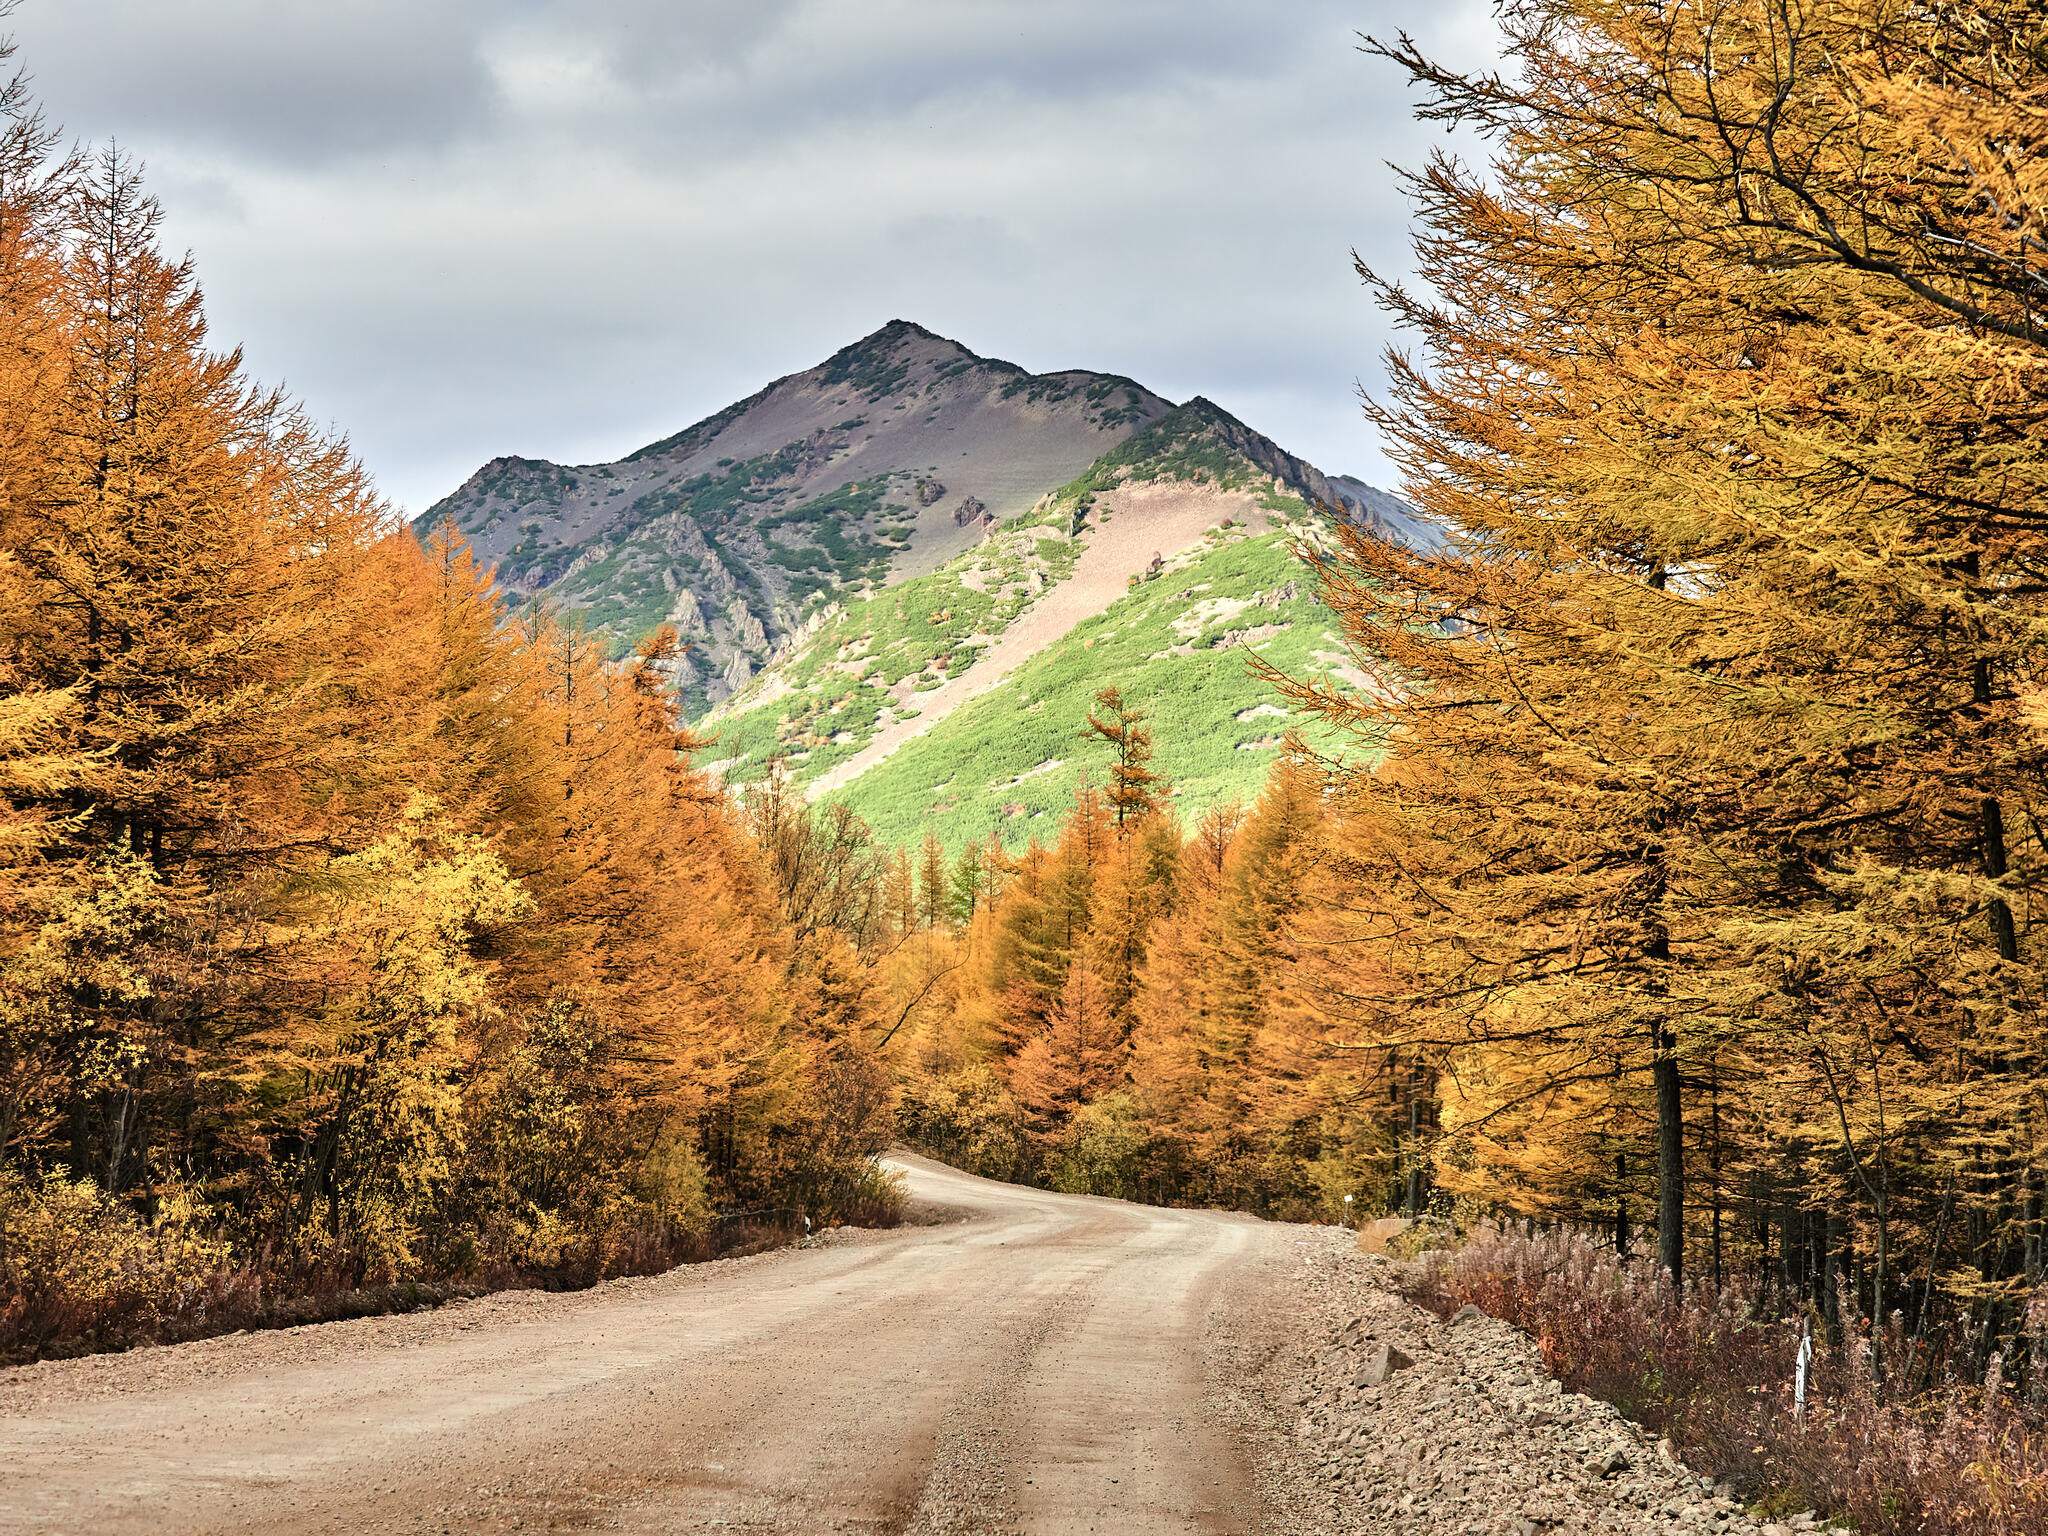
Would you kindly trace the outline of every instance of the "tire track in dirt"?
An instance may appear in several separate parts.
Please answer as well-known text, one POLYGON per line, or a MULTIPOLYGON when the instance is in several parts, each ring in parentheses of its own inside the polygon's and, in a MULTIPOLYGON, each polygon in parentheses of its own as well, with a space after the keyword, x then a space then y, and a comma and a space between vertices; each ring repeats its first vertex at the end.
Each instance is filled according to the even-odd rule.
POLYGON ((1215 1511, 1249 1506, 1252 1483, 1228 1431, 1208 1420, 1200 1358, 1217 1282, 1287 1231, 1216 1213, 1165 1211, 988 1183, 908 1158, 913 1194, 977 1212, 955 1225, 836 1237, 811 1249, 695 1268, 575 1295, 508 1294, 430 1314, 370 1319, 0 1372, 0 1531, 486 1533, 564 1530, 974 1533, 1239 1531, 1215 1511))

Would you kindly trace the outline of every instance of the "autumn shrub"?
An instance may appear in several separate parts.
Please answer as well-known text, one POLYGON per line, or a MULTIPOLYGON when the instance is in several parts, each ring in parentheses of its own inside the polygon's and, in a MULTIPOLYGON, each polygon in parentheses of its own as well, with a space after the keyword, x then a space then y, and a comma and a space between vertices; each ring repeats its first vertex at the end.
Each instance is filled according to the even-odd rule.
POLYGON ((759 1138, 766 1152, 743 1195, 749 1206, 784 1206, 809 1217, 815 1225, 893 1225, 900 1220, 903 1200, 900 1178, 882 1167, 877 1159, 897 1137, 898 1112, 894 1077, 884 1063, 861 1052, 822 1053, 799 1077, 803 1089, 759 1138))
POLYGON ((999 1073, 985 1065, 973 1065, 941 1078, 915 1080, 906 1086, 899 1104, 899 1133, 912 1145, 962 1170, 990 1179, 1009 1180, 1019 1176, 1024 1165, 1022 1129, 1017 1107, 999 1073))
POLYGON ((1148 1136, 1138 1103, 1129 1093, 1115 1092, 1082 1107, 1074 1115, 1060 1141, 1050 1167, 1048 1183, 1064 1192, 1137 1199, 1148 1136))
POLYGON ((635 1170, 632 1190, 648 1223, 675 1232, 701 1232, 708 1227, 713 1213, 708 1176, 685 1128, 673 1125, 665 1127, 635 1170))
POLYGON ((876 1159, 868 1159, 841 1169, 831 1188, 829 1201, 818 1214, 828 1221, 848 1225, 885 1228, 900 1225, 904 1214, 905 1192, 903 1176, 899 1172, 883 1167, 876 1159))
POLYGON ((1385 1252, 1398 1259, 1411 1260, 1430 1254, 1455 1248, 1458 1244, 1454 1229, 1443 1220, 1427 1216, 1417 1220, 1405 1230, 1395 1234, 1386 1241, 1385 1252))
POLYGON ((12 1355, 61 1338, 99 1341, 135 1334, 203 1311, 220 1289, 229 1260, 228 1246, 204 1226, 195 1203, 176 1185, 159 1189, 155 1220, 144 1220, 124 1204, 106 1197, 91 1180, 75 1182, 55 1174, 37 1178, 0 1166, 0 1353, 12 1355))
POLYGON ((1997 1353, 1980 1375, 1975 1339, 1960 1334, 1916 1351, 1897 1315, 1875 1338, 1846 1293, 1838 1299, 1836 1341, 1816 1311, 1738 1280, 1720 1287, 1695 1277, 1679 1293, 1651 1260, 1623 1258, 1589 1233, 1567 1230, 1526 1237, 1489 1231, 1456 1252, 1437 1251, 1395 1270, 1402 1289, 1441 1316, 1468 1302, 1529 1332, 1549 1370, 1568 1388, 1612 1402, 1653 1434, 1669 1437, 1690 1466, 1732 1484, 1753 1506, 1773 1515, 1813 1509, 1876 1536, 2025 1536, 2048 1531, 2048 1436, 2039 1410, 2021 1403, 2003 1380, 1997 1353), (1803 1329, 1816 1340, 1803 1414, 1794 1403, 1796 1361, 1803 1329))
POLYGON ((701 1166, 672 1138, 664 1137, 637 1173, 651 1200, 636 1200, 631 1178, 634 1160, 621 1142, 626 1118, 616 1101, 613 1033, 571 996, 557 995, 526 1019, 478 1091, 469 1095, 465 1199, 458 1226, 472 1233, 479 1252, 524 1271, 549 1271, 571 1266, 599 1275, 629 1229, 640 1225, 702 1231, 706 1214, 701 1166))

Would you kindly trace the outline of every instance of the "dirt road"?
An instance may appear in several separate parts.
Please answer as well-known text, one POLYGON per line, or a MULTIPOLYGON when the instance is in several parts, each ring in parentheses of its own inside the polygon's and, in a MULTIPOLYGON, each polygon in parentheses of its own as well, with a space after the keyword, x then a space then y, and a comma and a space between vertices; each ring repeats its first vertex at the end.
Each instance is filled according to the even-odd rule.
POLYGON ((1159 1210, 990 1183, 906 1157, 913 1196, 970 1211, 970 1219, 682 1270, 569 1295, 511 1293, 408 1317, 369 1319, 0 1371, 0 1532, 491 1532, 544 1529, 627 1531, 1171 1533, 1255 1531, 1262 1521, 1251 1450, 1260 1437, 1222 1376, 1269 1353, 1289 1324, 1274 1309, 1272 1278, 1301 1264, 1302 1231, 1223 1214, 1159 1210))

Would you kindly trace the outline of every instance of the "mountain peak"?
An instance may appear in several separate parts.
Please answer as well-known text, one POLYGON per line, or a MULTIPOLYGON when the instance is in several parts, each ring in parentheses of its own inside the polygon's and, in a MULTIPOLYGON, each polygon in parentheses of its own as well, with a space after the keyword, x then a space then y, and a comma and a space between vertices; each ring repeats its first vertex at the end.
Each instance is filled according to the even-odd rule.
POLYGON ((854 589, 872 589, 927 573, 973 546, 987 527, 1014 517, 1174 407, 1124 377, 1076 370, 1037 376, 1012 363, 986 358, 913 322, 898 317, 816 365, 613 463, 566 466, 508 456, 495 459, 422 517, 420 527, 451 515, 506 590, 522 601, 544 593, 624 649, 660 622, 673 623, 693 644, 680 681, 693 709, 727 697, 770 659, 811 614, 854 589))
POLYGON ((909 336, 945 342, 956 347, 962 345, 941 336, 914 322, 901 318, 894 318, 863 340, 867 343, 879 342, 885 339, 893 340, 909 336))
POLYGON ((951 349, 965 357, 979 359, 966 347, 913 322, 900 318, 893 319, 867 335, 835 352, 821 367, 828 370, 842 359, 890 354, 907 341, 920 341, 951 349))
POLYGON ((1189 398, 1179 409, 1189 421, 1207 420, 1243 430, 1250 431, 1237 418, 1205 396, 1197 395, 1189 398))
POLYGON ((1246 648, 1294 676, 1327 675, 1349 664, 1329 648, 1328 619, 1300 547, 1328 544, 1327 511, 1359 521, 1333 481, 1201 397, 1156 416, 1012 522, 982 523, 983 536, 943 566, 885 591, 847 592, 713 715, 721 773, 745 780, 778 756, 810 796, 843 796, 887 838, 912 840, 934 831, 948 846, 990 838, 1018 847, 1101 766, 1073 745, 1075 724, 1107 678, 1161 712, 1160 757, 1173 762, 1178 807, 1192 818, 1220 797, 1249 798, 1291 726, 1261 673, 1243 663, 1246 648))

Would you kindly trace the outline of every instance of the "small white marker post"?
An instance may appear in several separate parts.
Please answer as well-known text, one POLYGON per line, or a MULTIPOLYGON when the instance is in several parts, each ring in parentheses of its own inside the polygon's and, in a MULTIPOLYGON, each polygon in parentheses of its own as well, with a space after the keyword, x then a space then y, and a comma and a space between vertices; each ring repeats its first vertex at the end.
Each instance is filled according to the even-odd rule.
POLYGON ((1351 1224, 1351 1208, 1354 1197, 1350 1194, 1346 1194, 1343 1199, 1345 1209, 1344 1214, 1344 1223, 1348 1228, 1351 1224))

